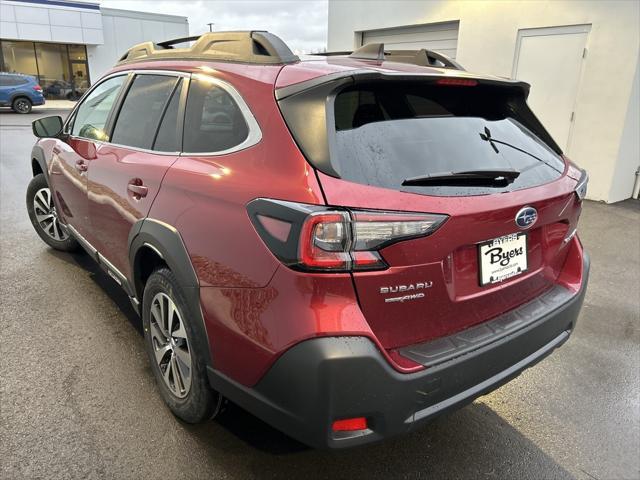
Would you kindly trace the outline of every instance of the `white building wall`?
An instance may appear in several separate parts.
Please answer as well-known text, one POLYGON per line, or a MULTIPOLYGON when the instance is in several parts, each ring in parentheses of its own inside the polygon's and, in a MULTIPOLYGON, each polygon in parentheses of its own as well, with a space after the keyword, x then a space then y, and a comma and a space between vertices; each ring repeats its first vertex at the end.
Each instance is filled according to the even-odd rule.
POLYGON ((102 21, 104 40, 104 44, 87 47, 91 80, 94 82, 113 66, 122 55, 133 45, 146 41, 160 42, 160 41, 189 36, 189 28, 187 18, 175 16, 102 8, 102 21))
POLYGON ((89 73, 92 83, 100 78, 133 45, 149 40, 157 42, 190 35, 187 17, 115 9, 100 8, 97 2, 68 0, 65 5, 57 5, 46 3, 0 0, 0 39, 73 44, 83 44, 87 46, 89 73))
POLYGON ((79 6, 65 6, 49 4, 15 2, 3 0, 0 3, 0 38, 4 39, 86 44, 99 44, 103 42, 101 18, 99 7, 97 3, 85 2, 79 6))
POLYGON ((353 49, 359 32, 373 29, 451 21, 460 21, 457 59, 467 70, 507 77, 512 75, 518 29, 575 25, 592 25, 587 42, 588 52, 576 101, 575 116, 569 153, 574 161, 588 170, 591 178, 588 197, 596 200, 613 201, 630 197, 632 181, 624 178, 628 173, 627 160, 621 161, 620 154, 629 159, 637 142, 638 134, 630 123, 628 138, 622 139, 628 111, 633 116, 637 110, 637 103, 630 109, 633 80, 637 70, 640 38, 640 1, 592 1, 568 0, 519 2, 438 0, 428 1, 396 0, 392 2, 382 2, 362 0, 329 0, 328 49, 333 50, 353 49))

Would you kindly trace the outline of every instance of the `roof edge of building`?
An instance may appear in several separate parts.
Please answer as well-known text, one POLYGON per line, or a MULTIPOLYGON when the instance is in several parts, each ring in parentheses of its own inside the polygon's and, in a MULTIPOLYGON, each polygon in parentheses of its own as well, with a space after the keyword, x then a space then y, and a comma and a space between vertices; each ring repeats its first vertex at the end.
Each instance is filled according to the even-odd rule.
POLYGON ((116 16, 132 18, 137 18, 145 20, 149 20, 156 19, 167 22, 168 21, 174 23, 188 23, 188 17, 184 16, 165 14, 124 9, 120 9, 101 7, 100 9, 103 15, 116 16))

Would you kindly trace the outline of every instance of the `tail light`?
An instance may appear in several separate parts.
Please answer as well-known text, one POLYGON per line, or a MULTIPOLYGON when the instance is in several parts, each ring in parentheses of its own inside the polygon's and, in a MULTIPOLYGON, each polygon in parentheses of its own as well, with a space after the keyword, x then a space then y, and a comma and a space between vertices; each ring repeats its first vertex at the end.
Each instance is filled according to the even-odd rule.
POLYGON ((577 184, 575 188, 575 192, 577 197, 579 201, 582 201, 586 196, 589 178, 587 172, 583 170, 581 177, 577 184))
POLYGON ((358 270, 373 270, 386 269, 387 265, 379 251, 390 244, 405 240, 429 235, 439 228, 446 219, 446 215, 348 209, 340 209, 258 198, 248 204, 247 208, 255 228, 272 252, 284 263, 293 268, 311 271, 339 272, 358 270), (287 231, 286 238, 282 232, 287 231))
POLYGON ((33 87, 33 88, 35 91, 42 92, 42 87, 40 85, 36 85, 34 86, 33 87))
POLYGON ((453 78, 447 77, 445 78, 441 78, 436 81, 436 85, 460 86, 477 86, 478 84, 477 80, 472 79, 458 78, 453 78))
POLYGON ((299 264, 311 269, 330 270, 346 270, 351 261, 349 250, 351 245, 349 219, 348 212, 317 212, 309 216, 303 223, 299 240, 298 253, 299 264))

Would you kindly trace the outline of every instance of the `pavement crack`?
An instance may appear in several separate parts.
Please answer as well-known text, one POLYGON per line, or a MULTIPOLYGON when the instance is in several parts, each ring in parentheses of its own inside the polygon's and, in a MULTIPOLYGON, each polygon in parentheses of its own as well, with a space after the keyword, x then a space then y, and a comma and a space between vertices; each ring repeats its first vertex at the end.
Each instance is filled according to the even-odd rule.
POLYGON ((581 471, 591 478, 595 480, 599 480, 599 478, 591 474, 585 470, 581 468, 580 467, 580 471, 581 471))

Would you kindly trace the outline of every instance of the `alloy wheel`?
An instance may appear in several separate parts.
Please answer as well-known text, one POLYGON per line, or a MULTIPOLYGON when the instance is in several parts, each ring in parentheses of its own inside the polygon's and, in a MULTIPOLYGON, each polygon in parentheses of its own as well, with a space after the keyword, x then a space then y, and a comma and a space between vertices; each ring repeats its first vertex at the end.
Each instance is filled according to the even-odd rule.
POLYGON ((36 193, 33 200, 34 211, 37 222, 41 229, 51 238, 57 241, 64 241, 70 236, 65 226, 60 223, 53 201, 50 188, 41 188, 36 193))
POLYGON ((28 100, 20 99, 15 102, 14 107, 19 113, 28 113, 29 111, 29 104, 28 100))
POLYGON ((169 296, 164 293, 157 293, 151 303, 150 334, 156 362, 166 385, 177 398, 185 398, 190 389, 192 373, 192 362, 189 343, 184 323, 176 306, 169 296))

